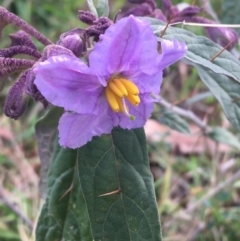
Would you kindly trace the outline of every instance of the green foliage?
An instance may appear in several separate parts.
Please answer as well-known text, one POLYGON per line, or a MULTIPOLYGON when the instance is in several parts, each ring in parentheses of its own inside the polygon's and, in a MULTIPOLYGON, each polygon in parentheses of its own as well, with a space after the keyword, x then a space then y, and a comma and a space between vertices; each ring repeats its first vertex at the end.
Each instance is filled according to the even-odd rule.
MULTIPOLYGON (((222 49, 221 47, 205 37, 199 37, 188 31, 183 29, 169 27, 163 37, 163 38, 172 40, 176 39, 180 41, 185 42, 188 48, 185 58, 186 63, 195 67, 196 68, 201 79, 220 103, 227 117, 234 127, 240 130, 240 101, 238 101, 240 90, 240 63, 234 56, 227 51, 223 52, 213 60, 213 59, 222 49)), ((163 30, 162 23, 158 20, 147 18, 151 21, 151 25, 156 34, 160 34, 163 30)))
MULTIPOLYGON (((161 240, 160 227, 156 204, 152 177, 149 168, 148 157, 146 149, 146 143, 144 131, 139 129, 129 131, 118 128, 113 130, 111 135, 105 135, 98 137, 78 150, 74 150, 61 148, 56 144, 52 163, 48 174, 47 197, 39 219, 36 235, 38 241, 48 241, 64 239, 71 240, 91 240, 93 235, 94 240, 161 240)), ((40 145, 43 141, 44 131, 49 133, 53 133, 56 127, 58 116, 56 113, 59 110, 53 110, 37 124, 40 145), (47 125, 50 118, 53 124, 47 125), (42 128, 43 134, 40 134, 42 128)), ((52 134, 44 135, 49 147, 50 145, 49 141, 52 134)), ((48 159, 49 155, 43 156, 48 159)), ((42 147, 43 152, 46 149, 42 147)), ((44 153, 48 153, 48 149, 44 153)))
POLYGON ((109 7, 108 0, 87 0, 88 5, 91 12, 95 14, 94 15, 98 17, 103 17, 101 16, 107 17, 109 14, 109 7))
MULTIPOLYGON (((230 24, 239 24, 240 22, 240 14, 239 16, 240 8, 240 1, 236 0, 223 0, 222 9, 222 15, 221 20, 223 23, 230 24)), ((235 30, 239 32, 237 33, 240 33, 240 29, 238 28, 235 30)))
POLYGON ((218 128, 213 128, 208 134, 209 137, 216 141, 220 143, 224 143, 236 148, 240 149, 240 143, 236 137, 228 131, 227 130, 223 128, 217 127, 218 128))
POLYGON ((189 129, 188 124, 185 120, 175 113, 169 109, 163 108, 160 110, 160 114, 157 118, 159 122, 170 127, 170 128, 178 131, 182 133, 189 134, 190 134, 190 130, 189 129))

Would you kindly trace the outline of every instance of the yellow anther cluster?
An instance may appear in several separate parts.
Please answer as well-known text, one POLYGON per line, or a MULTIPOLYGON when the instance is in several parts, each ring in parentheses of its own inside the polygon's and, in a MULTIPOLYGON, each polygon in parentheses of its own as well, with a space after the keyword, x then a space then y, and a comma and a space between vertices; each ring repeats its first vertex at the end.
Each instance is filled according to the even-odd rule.
POLYGON ((110 106, 114 112, 120 112, 124 113, 128 112, 128 108, 126 104, 124 107, 123 98, 126 98, 132 105, 137 106, 140 102, 139 94, 139 90, 137 86, 132 82, 126 79, 122 78, 114 78, 109 81, 109 82, 106 88, 106 97, 108 102, 110 106))

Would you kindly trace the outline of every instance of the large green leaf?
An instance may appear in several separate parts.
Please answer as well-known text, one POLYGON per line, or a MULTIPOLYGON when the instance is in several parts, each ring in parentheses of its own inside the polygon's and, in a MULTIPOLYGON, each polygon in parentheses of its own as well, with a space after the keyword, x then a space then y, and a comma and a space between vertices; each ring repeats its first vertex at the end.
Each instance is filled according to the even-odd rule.
POLYGON ((161 237, 160 226, 154 191, 153 180, 149 167, 145 136, 143 129, 127 130, 117 128, 112 131, 111 135, 104 135, 100 137, 94 137, 93 140, 78 150, 64 149, 56 145, 54 156, 48 176, 48 185, 47 198, 40 216, 36 233, 37 241, 50 241, 67 240, 74 241, 83 240, 89 241, 93 240, 98 241, 103 240, 116 241, 120 240, 133 241, 161 241, 161 237))
POLYGON ((145 134, 143 129, 127 130, 117 128, 113 130, 111 135, 106 135, 99 138, 95 138, 89 143, 78 150, 78 173, 86 203, 90 219, 93 236, 96 241, 104 240, 115 241, 121 240, 128 241, 144 241, 148 240, 154 241, 161 240, 160 227, 158 213, 156 203, 152 176, 149 167, 148 157, 146 147, 145 134), (100 195, 113 192, 111 195, 103 196, 100 195))

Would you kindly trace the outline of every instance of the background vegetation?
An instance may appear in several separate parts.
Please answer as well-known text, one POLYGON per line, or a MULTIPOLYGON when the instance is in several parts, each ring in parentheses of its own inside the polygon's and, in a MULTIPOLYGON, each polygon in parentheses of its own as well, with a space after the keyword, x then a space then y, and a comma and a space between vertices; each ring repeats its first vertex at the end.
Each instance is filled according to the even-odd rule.
MULTIPOLYGON (((154 115, 154 119, 149 121, 145 128, 149 145, 149 153, 151 168, 154 177, 157 200, 161 218, 164 241, 184 241, 188 240, 205 241, 228 241, 239 240, 240 234, 240 177, 239 173, 240 165, 239 144, 238 140, 239 134, 231 127, 218 103, 200 80, 196 70, 179 61, 173 68, 168 69, 161 92, 163 98, 182 109, 191 111, 204 125, 214 127, 221 127, 230 131, 233 135, 224 137, 231 140, 227 145, 220 144, 205 136, 196 123, 188 118, 183 122, 174 116, 166 118, 169 113, 161 106, 157 106, 154 115), (173 130, 175 122, 179 125, 176 131, 173 130)), ((30 101, 25 115, 18 122, 8 119, 1 111, 9 88, 5 88, 0 94, 0 241, 34 240, 33 231, 42 202, 38 189, 40 164, 35 137, 34 127, 37 120, 43 113, 41 104, 30 101)), ((62 0, 58 1, 50 0, 3 0, 0 4, 30 23, 53 41, 57 40, 60 34, 73 28, 84 26, 77 20, 77 10, 87 8, 84 0, 62 0)), ((212 5, 219 18, 225 21, 237 21, 236 17, 231 19, 232 10, 226 7, 228 1, 210 0, 212 5), (226 16, 231 16, 227 20, 226 16)), ((120 0, 110 1, 112 19, 118 10, 130 6, 120 0)), ((7 26, 4 31, 0 44, 1 48, 8 46, 9 42, 8 34, 16 30, 11 26, 7 26)), ((204 34, 203 28, 190 28, 197 34, 204 34)), ((194 1, 200 6, 204 6, 202 1, 194 1)), ((174 0, 175 5, 183 1, 174 0)), ((235 7, 240 9, 240 4, 236 3, 235 7)), ((43 46, 36 42, 40 50, 43 46)), ((13 84, 10 79, 9 87, 13 84)), ((185 2, 191 4, 190 0, 185 2)))

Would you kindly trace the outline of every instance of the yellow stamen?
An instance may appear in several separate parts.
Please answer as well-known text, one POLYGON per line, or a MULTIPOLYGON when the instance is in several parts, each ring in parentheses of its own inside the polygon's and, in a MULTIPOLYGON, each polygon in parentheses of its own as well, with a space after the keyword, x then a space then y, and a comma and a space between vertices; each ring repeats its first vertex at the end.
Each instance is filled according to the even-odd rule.
POLYGON ((120 79, 116 78, 117 79, 113 79, 113 81, 119 89, 124 95, 125 96, 129 95, 128 94, 127 90, 123 84, 122 83, 120 79))
POLYGON ((121 98, 124 97, 124 94, 113 81, 110 81, 108 85, 109 85, 109 87, 114 93, 115 94, 121 98))
POLYGON ((126 97, 132 105, 136 106, 140 103, 140 99, 138 95, 129 94, 127 97, 126 95, 126 97))
POLYGON ((134 94, 132 95, 137 95, 139 94, 139 90, 137 86, 132 82, 128 80, 121 78, 119 78, 119 79, 123 85, 124 85, 128 92, 129 93, 134 94))
POLYGON ((123 99, 118 97, 119 96, 115 96, 120 109, 121 114, 122 113, 125 113, 123 105, 123 101, 122 103, 123 99))
POLYGON ((109 86, 107 86, 106 89, 106 97, 108 102, 110 106, 114 112, 119 112, 120 108, 115 95, 113 91, 111 90, 109 86))

